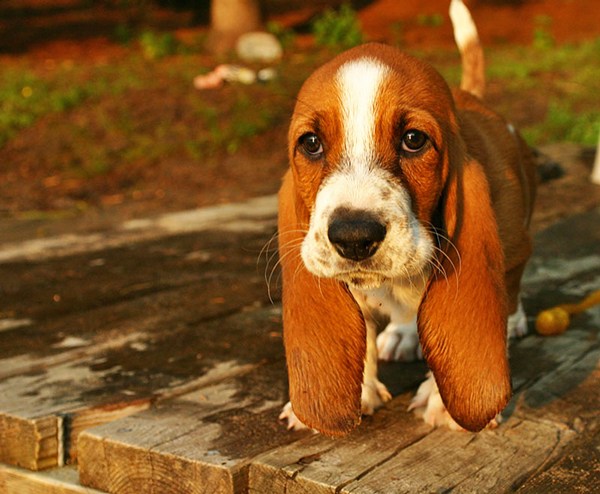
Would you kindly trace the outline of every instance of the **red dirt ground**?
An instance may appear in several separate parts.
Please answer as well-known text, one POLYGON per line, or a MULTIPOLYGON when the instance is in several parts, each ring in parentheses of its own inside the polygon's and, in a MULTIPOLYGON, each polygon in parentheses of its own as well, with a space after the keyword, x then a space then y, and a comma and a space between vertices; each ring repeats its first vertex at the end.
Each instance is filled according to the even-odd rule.
MULTIPOLYGON (((118 208, 117 215, 138 216, 153 212, 194 207, 275 192, 286 165, 284 124, 255 139, 233 156, 227 156, 223 164, 228 170, 227 175, 209 173, 201 177, 192 162, 158 162, 153 169, 134 170, 127 176, 109 175, 88 183, 75 185, 80 188, 77 192, 92 209, 118 208), (124 193, 131 184, 131 180, 139 180, 140 193, 134 199, 124 193)), ((127 49, 110 40, 115 27, 125 19, 135 25, 150 22, 153 27, 176 29, 180 37, 192 37, 206 31, 206 25, 190 27, 191 14, 154 8, 150 14, 133 10, 126 12, 110 7, 111 2, 83 2, 79 0, 4 0, 0 7, 0 67, 20 63, 24 59, 43 62, 66 60, 77 62, 105 62, 123 57, 127 49)), ((471 9, 485 47, 500 44, 531 44, 534 31, 542 16, 550 16, 554 22, 544 28, 552 33, 558 43, 596 38, 599 34, 600 0, 465 0, 471 9)), ((417 1, 377 0, 358 10, 365 33, 370 39, 401 44, 412 49, 454 46, 451 27, 446 17, 449 0, 423 0, 417 1), (441 27, 431 28, 418 21, 418 15, 442 14, 445 20, 441 27)), ((69 209, 73 203, 73 191, 66 187, 57 186, 47 191, 48 170, 27 165, 27 180, 11 181, 9 189, 0 184, 0 195, 3 188, 10 193, 0 198, 0 211, 11 216, 30 209, 69 209), (48 197, 33 200, 41 191, 48 197)), ((38 137, 53 122, 51 118, 20 132, 11 148, 0 149, 0 156, 11 157, 14 166, 19 166, 19 149, 27 148, 27 163, 40 163, 48 150, 38 137)), ((313 7, 304 7, 299 10, 271 17, 287 25, 304 24, 320 10, 313 7)), ((299 36, 299 44, 312 43, 309 36, 299 36)), ((0 177, 7 175, 0 168, 0 177)), ((60 178, 50 177, 61 184, 60 178)))
MULTIPOLYGON (((600 32, 598 21, 600 17, 600 2, 593 0, 465 0, 465 4, 470 8, 484 46, 489 46, 500 43, 531 44, 537 20, 541 16, 549 16, 555 21, 548 27, 558 43, 569 41, 579 41, 597 37, 600 32)), ((453 46, 454 42, 450 23, 446 22, 438 29, 426 28, 413 21, 420 15, 446 14, 449 2, 445 0, 421 0, 417 1, 379 0, 361 10, 360 17, 366 33, 374 39, 389 40, 393 38, 393 24, 399 20, 408 23, 402 39, 407 46, 453 46)))
MULTIPOLYGON (((133 9, 127 11, 106 7, 111 2, 96 2, 97 6, 91 7, 92 3, 78 0, 5 0, 0 8, 0 61, 9 64, 12 57, 2 56, 2 52, 42 59, 104 60, 122 55, 123 48, 110 40, 115 27, 125 19, 130 23, 145 23, 149 17, 153 27, 179 29, 181 36, 191 36, 207 28, 202 26, 194 28, 184 27, 192 22, 192 13, 179 13, 157 8, 144 15, 133 9), (15 15, 16 9, 26 15, 15 15), (88 4, 84 9, 80 4, 88 4)), ((505 44, 531 44, 537 18, 548 16, 554 20, 548 28, 558 43, 591 39, 599 35, 600 3, 596 0, 464 0, 471 10, 484 45, 505 44)), ((419 15, 447 14, 449 0, 421 0, 417 1, 375 0, 358 11, 363 28, 370 40, 394 42, 398 36, 395 27, 401 24, 403 44, 412 48, 455 46, 450 23, 446 22, 435 30, 416 21, 419 15)), ((303 7, 299 10, 270 16, 288 26, 303 24, 320 11, 320 7, 303 7)))

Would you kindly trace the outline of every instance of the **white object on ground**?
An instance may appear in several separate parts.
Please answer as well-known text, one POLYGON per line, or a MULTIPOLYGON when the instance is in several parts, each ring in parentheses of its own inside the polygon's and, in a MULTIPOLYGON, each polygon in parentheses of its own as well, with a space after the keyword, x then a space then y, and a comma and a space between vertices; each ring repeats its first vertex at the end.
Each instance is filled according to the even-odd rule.
POLYGON ((221 87, 225 81, 238 82, 245 84, 253 84, 257 79, 257 75, 255 71, 241 66, 228 64, 223 64, 216 67, 213 71, 208 74, 195 76, 193 83, 194 87, 199 90, 206 89, 212 89, 221 87))
POLYGON ((275 79, 278 75, 278 70, 272 67, 267 67, 269 68, 264 68, 258 71, 257 76, 259 81, 264 82, 266 82, 275 79))
POLYGON ((236 54, 245 62, 250 62, 271 63, 280 59, 283 54, 283 50, 279 41, 273 34, 262 32, 251 32, 241 35, 238 39, 236 45, 236 54))

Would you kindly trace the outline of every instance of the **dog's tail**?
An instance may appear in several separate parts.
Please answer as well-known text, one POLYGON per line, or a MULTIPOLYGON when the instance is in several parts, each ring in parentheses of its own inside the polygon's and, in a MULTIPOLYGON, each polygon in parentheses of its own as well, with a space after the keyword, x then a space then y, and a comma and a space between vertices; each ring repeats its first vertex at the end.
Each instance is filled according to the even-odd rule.
POLYGON ((450 9, 449 13, 451 18, 454 30, 454 36, 460 52, 462 61, 462 75, 460 88, 475 95, 480 98, 483 97, 485 89, 485 64, 483 51, 475 24, 468 9, 462 0, 451 0, 450 9))

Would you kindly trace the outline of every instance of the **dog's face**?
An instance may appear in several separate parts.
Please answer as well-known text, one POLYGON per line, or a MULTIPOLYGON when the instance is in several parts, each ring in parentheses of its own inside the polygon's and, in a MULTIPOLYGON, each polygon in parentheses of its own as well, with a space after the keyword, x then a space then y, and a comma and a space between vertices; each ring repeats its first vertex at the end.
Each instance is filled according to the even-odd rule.
POLYGON ((310 210, 310 225, 301 250, 303 261, 310 272, 322 278, 334 278, 358 289, 378 288, 384 281, 426 275, 436 247, 429 227, 432 215, 441 193, 448 166, 448 142, 443 138, 452 129, 442 128, 455 120, 452 98, 448 87, 438 74, 426 64, 410 56, 394 51, 392 56, 383 60, 374 54, 360 57, 342 57, 316 71, 308 80, 300 93, 289 133, 290 159, 299 191, 310 210))

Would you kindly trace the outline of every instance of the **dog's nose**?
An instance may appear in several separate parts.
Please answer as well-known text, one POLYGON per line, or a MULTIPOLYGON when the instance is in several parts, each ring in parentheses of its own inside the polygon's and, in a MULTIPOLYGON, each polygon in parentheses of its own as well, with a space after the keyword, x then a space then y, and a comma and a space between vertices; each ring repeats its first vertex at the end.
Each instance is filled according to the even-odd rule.
POLYGON ((338 215, 330 224, 328 230, 328 238, 339 254, 344 258, 356 261, 361 261, 374 255, 386 235, 387 227, 375 219, 366 214, 355 214, 349 215, 338 215))

